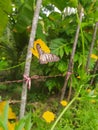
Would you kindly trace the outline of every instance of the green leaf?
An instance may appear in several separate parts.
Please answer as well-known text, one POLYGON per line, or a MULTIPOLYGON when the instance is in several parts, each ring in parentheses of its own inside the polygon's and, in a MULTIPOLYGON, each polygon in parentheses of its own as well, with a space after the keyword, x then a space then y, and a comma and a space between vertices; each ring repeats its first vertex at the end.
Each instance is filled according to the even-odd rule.
POLYGON ((63 47, 62 49, 61 47, 59 54, 61 58, 63 57, 64 53, 63 47))
POLYGON ((3 120, 0 118, 0 128, 3 128, 3 130, 6 130, 8 129, 5 129, 5 125, 3 120))
POLYGON ((56 38, 58 39, 51 40, 50 48, 52 52, 53 53, 57 55, 60 55, 62 58, 62 56, 64 53, 63 47, 64 49, 65 45, 66 47, 65 40, 61 38, 56 38))
POLYGON ((29 113, 26 118, 25 123, 25 130, 31 130, 32 123, 31 122, 31 113, 29 113))
POLYGON ((52 12, 52 14, 51 12, 49 16, 48 16, 50 20, 55 21, 53 22, 57 21, 59 22, 60 19, 61 21, 61 14, 57 12, 52 12))
POLYGON ((55 0, 50 0, 52 4, 53 4, 61 11, 63 11, 66 6, 68 6, 68 0, 64 1, 66 0, 59 0, 61 1, 57 0, 59 1, 55 0))
POLYGON ((78 0, 70 0, 69 5, 70 3, 70 7, 77 7, 78 5, 78 0))
POLYGON ((67 55, 69 55, 71 52, 72 50, 73 49, 68 46, 64 46, 64 50, 67 55))
POLYGON ((62 71, 60 72, 65 72, 67 70, 67 66, 65 62, 64 61, 60 61, 62 62, 59 62, 58 66, 58 70, 62 71))
POLYGON ((17 18, 17 22, 15 28, 17 31, 22 32, 27 29, 27 27, 31 25, 33 15, 34 11, 33 2, 35 1, 30 0, 29 1, 25 1, 25 2, 20 8, 17 18))
POLYGON ((40 38, 44 40, 45 40, 45 34, 44 36, 43 31, 44 31, 42 26, 39 22, 37 27, 36 34, 36 38, 40 38))
POLYGON ((55 81, 50 79, 51 80, 46 81, 46 85, 48 88, 49 92, 56 86, 56 82, 55 81))
POLYGON ((0 9, 2 9, 2 11, 8 14, 11 12, 11 0, 1 0, 0 3, 0 9))
POLYGON ((19 121, 17 125, 16 123, 15 130, 22 130, 24 128, 25 124, 25 117, 23 118, 20 120, 19 121))
POLYGON ((0 61, 0 70, 1 70, 7 67, 8 65, 7 61, 0 61))
POLYGON ((0 3, 0 36, 1 36, 6 27, 8 20, 8 15, 11 11, 11 0, 1 0, 0 3))
POLYGON ((20 119, 18 123, 15 127, 15 130, 23 130, 21 129, 25 128, 25 130, 30 130, 32 125, 31 120, 31 113, 28 114, 21 119, 20 119))
POLYGON ((8 122, 8 114, 9 106, 8 102, 7 102, 4 108, 3 114, 3 118, 1 115, 0 118, 0 125, 3 129, 4 130, 8 130, 8 124, 7 126, 8 122))

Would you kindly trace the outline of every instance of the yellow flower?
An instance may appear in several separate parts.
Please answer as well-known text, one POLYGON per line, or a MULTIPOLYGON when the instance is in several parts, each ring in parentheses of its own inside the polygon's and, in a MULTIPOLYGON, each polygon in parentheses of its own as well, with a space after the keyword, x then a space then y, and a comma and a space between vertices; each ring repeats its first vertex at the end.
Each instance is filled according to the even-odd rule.
MULTIPOLYGON (((12 123, 8 122, 8 130, 15 130, 15 126, 19 123, 18 122, 14 122, 12 123)), ((25 130, 23 127, 22 130, 25 130)))
POLYGON ((91 91, 91 89, 87 89, 87 92, 90 93, 91 91))
POLYGON ((98 56, 94 55, 96 54, 91 54, 91 58, 97 60, 98 58, 98 56))
POLYGON ((15 130, 15 127, 16 123, 12 123, 8 122, 8 130, 15 130))
MULTIPOLYGON (((18 122, 10 123, 8 120, 7 127, 8 125, 8 130, 15 130, 15 126, 19 123, 18 122)), ((0 130, 4 130, 1 125, 0 130)), ((21 130, 26 130, 24 128, 21 130)))
MULTIPOLYGON (((13 112, 11 107, 9 105, 8 114, 8 119, 16 119, 16 114, 13 112)), ((4 109, 7 102, 8 101, 4 101, 0 102, 0 115, 4 116, 3 115, 4 109)))
MULTIPOLYGON (((15 119, 13 123, 12 123, 8 121, 7 125, 8 129, 9 130, 15 130, 15 125, 19 123, 16 121, 16 114, 13 112, 11 107, 9 105, 8 112, 8 120, 11 119, 15 119)), ((7 101, 1 101, 0 104, 0 117, 3 117, 4 116, 3 112, 4 114, 4 110, 7 103, 7 101)), ((0 126, 0 130, 3 130, 2 126, 0 126)), ((25 128, 21 129, 24 130, 24 129, 25 128)))
POLYGON ((63 99, 60 103, 61 105, 65 107, 66 105, 67 107, 68 102, 64 100, 63 99))
POLYGON ((77 76, 78 79, 80 79, 80 76, 77 76))
POLYGON ((40 45, 42 50, 46 53, 50 53, 50 49, 48 47, 45 42, 40 39, 39 39, 35 41, 34 40, 34 45, 32 49, 31 47, 31 50, 34 56, 37 56, 35 57, 39 58, 39 56, 36 46, 38 43, 40 45))
POLYGON ((15 113, 13 112, 11 107, 9 107, 9 110, 8 119, 16 119, 17 118, 15 113))
POLYGON ((96 100, 92 99, 91 102, 92 103, 96 103, 96 100))
POLYGON ((47 112, 44 112, 42 116, 45 120, 45 121, 49 123, 53 121, 54 121, 55 115, 55 114, 49 111, 45 111, 47 112))

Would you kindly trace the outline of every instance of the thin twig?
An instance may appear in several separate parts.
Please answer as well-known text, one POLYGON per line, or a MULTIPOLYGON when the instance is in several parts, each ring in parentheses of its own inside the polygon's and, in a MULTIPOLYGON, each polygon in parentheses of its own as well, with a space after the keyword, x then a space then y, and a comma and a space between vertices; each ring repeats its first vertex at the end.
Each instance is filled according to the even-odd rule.
POLYGON ((67 99, 68 103, 70 101, 72 90, 72 76, 70 79, 70 84, 69 91, 67 99))
POLYGON ((94 45, 96 38, 97 31, 98 27, 98 23, 97 21, 95 27, 92 40, 90 50, 88 55, 86 67, 86 71, 88 72, 89 65, 90 61, 90 56, 91 56, 94 45))
POLYGON ((80 23, 78 23, 77 29, 74 42, 73 47, 72 53, 70 59, 68 67, 67 73, 65 77, 65 80, 64 85, 61 92, 61 101, 64 97, 67 85, 69 79, 71 74, 72 74, 73 66, 74 66, 74 62, 73 61, 76 49, 76 47, 78 39, 80 27, 80 25, 82 21, 83 12, 83 8, 81 8, 80 17, 80 23))
MULTIPOLYGON (((93 74, 94 75, 95 75, 97 70, 98 70, 98 60, 97 60, 94 67, 93 74)), ((90 84, 92 87, 95 77, 92 77, 91 82, 90 80, 90 84)))
MULTIPOLYGON (((64 76, 61 74, 58 75, 50 76, 46 76, 34 75, 29 78, 34 79, 36 80, 39 79, 41 80, 49 78, 62 77, 64 76)), ((15 83, 19 83, 23 82, 23 79, 19 80, 7 81, 0 82, 0 84, 8 84, 15 83)))

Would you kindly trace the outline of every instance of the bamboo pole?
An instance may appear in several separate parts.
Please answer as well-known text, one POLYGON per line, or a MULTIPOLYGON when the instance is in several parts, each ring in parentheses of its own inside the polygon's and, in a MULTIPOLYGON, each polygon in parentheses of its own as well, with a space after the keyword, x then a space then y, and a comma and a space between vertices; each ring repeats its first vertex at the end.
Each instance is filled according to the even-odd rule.
MULTIPOLYGON (((32 58, 32 54, 30 49, 33 47, 33 44, 36 32, 37 25, 39 16, 40 9, 42 1, 43 0, 37 0, 36 5, 36 6, 33 19, 32 20, 32 27, 29 41, 27 53, 25 66, 24 73, 25 76, 29 76, 30 71, 30 67, 32 58)), ((27 83, 24 79, 22 89, 21 99, 20 112, 20 118, 22 118, 24 116, 26 103, 27 97, 27 83)))

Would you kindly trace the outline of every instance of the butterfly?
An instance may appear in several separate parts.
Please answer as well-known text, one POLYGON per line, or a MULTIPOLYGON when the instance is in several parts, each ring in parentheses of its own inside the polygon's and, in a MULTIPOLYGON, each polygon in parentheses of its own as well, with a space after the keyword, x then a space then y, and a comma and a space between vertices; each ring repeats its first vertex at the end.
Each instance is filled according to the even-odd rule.
POLYGON ((37 44, 36 47, 38 51, 39 55, 39 60, 40 64, 47 64, 49 62, 56 62, 60 60, 60 58, 54 54, 49 53, 45 53, 41 48, 39 44, 37 44))

